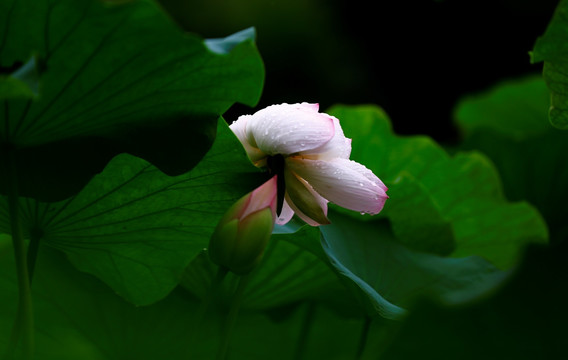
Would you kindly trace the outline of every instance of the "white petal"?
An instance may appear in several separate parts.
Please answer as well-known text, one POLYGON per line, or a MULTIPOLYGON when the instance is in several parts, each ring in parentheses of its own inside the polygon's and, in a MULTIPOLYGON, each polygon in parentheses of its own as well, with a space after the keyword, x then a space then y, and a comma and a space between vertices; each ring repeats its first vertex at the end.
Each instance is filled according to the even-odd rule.
POLYGON ((280 105, 273 105, 259 111, 249 117, 246 127, 246 135, 247 141, 268 155, 274 155, 278 154, 287 155, 320 147, 329 141, 334 135, 334 121, 329 115, 317 113, 317 105, 303 104, 282 104, 280 105))
POLYGON ((284 200, 282 210, 279 217, 276 220, 276 224, 280 225, 284 225, 290 221, 294 214, 294 212, 290 206, 288 204, 286 200, 284 200))
POLYGON ((339 161, 334 160, 334 162, 340 163, 344 166, 350 169, 359 173, 364 176, 373 183, 377 183, 385 192, 389 189, 385 185, 371 170, 367 168, 363 165, 355 161, 350 160, 346 161, 338 160, 339 161))
POLYGON ((250 115, 242 115, 244 116, 240 116, 237 120, 232 122, 229 127, 241 142, 242 143, 246 142, 246 137, 245 133, 246 125, 247 122, 250 117, 250 115))
POLYGON ((303 178, 321 195, 328 200, 340 206, 357 211, 372 214, 376 214, 381 211, 387 198, 386 191, 387 189, 383 182, 364 166, 356 162, 346 159, 335 159, 327 161, 319 160, 302 159, 297 157, 290 157, 286 159, 286 166, 303 178))
POLYGON ((239 140, 243 146, 250 160, 258 166, 264 165, 264 159, 268 156, 255 146, 257 144, 251 144, 246 136, 246 131, 247 123, 251 116, 248 115, 241 116, 229 126, 230 128, 239 140))
POLYGON ((334 122, 334 135, 332 139, 320 147, 310 150, 301 152, 300 154, 308 158, 318 160, 330 160, 336 158, 340 158, 349 159, 351 151, 351 139, 345 137, 343 131, 337 118, 330 116, 334 122))

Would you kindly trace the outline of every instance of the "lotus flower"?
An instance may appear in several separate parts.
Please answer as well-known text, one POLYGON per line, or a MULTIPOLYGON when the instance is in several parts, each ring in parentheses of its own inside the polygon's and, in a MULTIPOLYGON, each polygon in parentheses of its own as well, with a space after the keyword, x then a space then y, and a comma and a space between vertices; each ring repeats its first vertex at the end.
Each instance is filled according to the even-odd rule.
POLYGON ((327 202, 332 202, 342 207, 363 213, 376 214, 381 211, 387 198, 387 188, 380 179, 364 166, 349 159, 351 151, 351 140, 345 137, 338 119, 327 114, 318 112, 319 104, 300 103, 302 104, 285 104, 269 106, 251 115, 242 115, 229 126, 243 145, 251 161, 258 167, 268 167, 271 172, 284 175, 285 193, 283 206, 276 223, 281 225, 287 223, 292 217, 294 213, 307 223, 313 226, 328 224, 327 211, 327 202))
POLYGON ((208 249, 211 260, 218 265, 228 269, 237 274, 242 275, 249 273, 259 264, 272 232, 276 217, 277 180, 275 176, 261 186, 244 196, 230 207, 218 224, 210 240, 208 249))

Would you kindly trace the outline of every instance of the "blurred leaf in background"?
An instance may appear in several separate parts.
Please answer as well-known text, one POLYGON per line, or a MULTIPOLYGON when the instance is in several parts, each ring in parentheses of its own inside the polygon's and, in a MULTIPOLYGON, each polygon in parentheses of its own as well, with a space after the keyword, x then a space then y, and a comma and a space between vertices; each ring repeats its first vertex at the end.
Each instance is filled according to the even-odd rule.
POLYGON ((531 59, 532 63, 544 62, 543 76, 551 93, 551 97, 549 113, 550 122, 556 127, 560 129, 568 129, 568 62, 567 58, 568 54, 568 44, 566 40, 568 37, 568 1, 562 0, 557 5, 554 15, 549 24, 544 34, 538 38, 531 53, 531 59))
POLYGON ((568 134, 553 127, 546 120, 550 101, 549 92, 540 76, 530 76, 525 78, 503 82, 485 92, 465 97, 458 104, 455 110, 455 120, 465 139, 460 148, 466 150, 476 149, 487 155, 495 165, 502 180, 505 196, 512 201, 528 201, 537 208, 547 222, 550 234, 551 243, 555 244, 565 240, 568 235, 568 224, 566 216, 568 208, 568 156, 568 134))

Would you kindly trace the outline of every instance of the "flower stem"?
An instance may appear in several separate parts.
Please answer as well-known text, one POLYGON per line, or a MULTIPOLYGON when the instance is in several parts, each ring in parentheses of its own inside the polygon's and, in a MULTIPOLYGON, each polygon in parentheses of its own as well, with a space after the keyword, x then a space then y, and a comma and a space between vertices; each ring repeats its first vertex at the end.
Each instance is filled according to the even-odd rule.
POLYGON ((217 356, 217 360, 226 360, 227 352, 234 326, 237 320, 238 314, 245 290, 249 280, 249 275, 239 276, 238 284, 228 313, 223 326, 221 341, 221 344, 218 350, 217 356))
POLYGON ((20 338, 22 338, 23 350, 22 355, 23 359, 31 359, 33 355, 34 341, 34 332, 31 291, 30 285, 27 261, 26 248, 24 240, 20 216, 18 186, 18 181, 16 172, 15 161, 12 151, 8 151, 7 173, 9 178, 8 199, 8 203, 11 226, 11 233, 14 251, 19 292, 18 309, 10 340, 8 347, 7 358, 14 354, 20 338))

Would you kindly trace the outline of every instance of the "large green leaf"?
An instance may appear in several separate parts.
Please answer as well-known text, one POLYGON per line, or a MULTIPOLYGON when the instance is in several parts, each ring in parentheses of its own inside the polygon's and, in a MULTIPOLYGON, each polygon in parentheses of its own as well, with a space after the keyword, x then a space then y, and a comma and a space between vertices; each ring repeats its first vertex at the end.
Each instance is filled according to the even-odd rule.
POLYGON ((550 100, 548 90, 540 75, 528 77, 501 83, 483 93, 466 97, 459 102, 455 111, 455 122, 465 135, 461 149, 478 149, 491 158, 499 171, 507 198, 514 201, 525 200, 534 205, 544 217, 548 225, 552 244, 561 241, 568 235, 568 225, 565 214, 566 204, 568 200, 568 189, 565 185, 568 181, 568 144, 564 132, 553 127, 546 121, 550 100))
MULTIPOLYGON (((25 232, 42 243, 63 251, 77 268, 95 275, 112 287, 116 292, 135 304, 149 304, 162 298, 176 286, 185 267, 208 243, 209 238, 221 216, 236 199, 260 184, 262 177, 256 168, 250 163, 238 141, 226 124, 220 119, 218 137, 213 147, 198 166, 188 173, 173 177, 166 175, 144 160, 125 154, 115 157, 100 175, 95 176, 79 194, 67 200, 56 203, 43 203, 27 198, 20 201, 25 232)), ((6 201, 0 197, 0 232, 9 232, 6 201)))
POLYGON ((330 113, 338 117, 347 136, 353 139, 352 158, 368 167, 383 180, 389 188, 389 197, 381 216, 389 218, 394 233, 399 242, 418 250, 456 257, 475 255, 483 256, 501 268, 509 268, 516 262, 524 244, 531 242, 547 242, 547 229, 538 212, 526 203, 509 203, 504 199, 497 171, 486 157, 478 153, 464 153, 451 157, 428 137, 403 137, 393 134, 388 117, 378 108, 371 106, 348 107, 340 106, 331 109, 330 113))
POLYGON ((544 62, 543 75, 551 92, 551 101, 549 113, 550 122, 559 129, 568 129, 568 1, 561 0, 557 6, 553 17, 548 26, 544 35, 538 38, 531 54, 531 59, 532 63, 544 62))
POLYGON ((429 295, 446 303, 453 304, 462 303, 475 298, 496 286, 504 279, 506 273, 498 270, 487 261, 479 257, 447 258, 412 250, 397 242, 385 220, 362 222, 345 215, 333 214, 331 218, 332 224, 321 228, 323 235, 322 244, 327 260, 340 276, 347 280, 370 316, 378 314, 388 319, 399 319, 407 312, 403 309, 409 306, 419 296, 429 295))
MULTIPOLYGON (((124 301, 94 277, 75 270, 60 252, 44 247, 40 251, 37 276, 33 288, 36 331, 36 352, 34 360, 61 360, 84 359, 88 360, 157 359, 214 359, 220 342, 220 328, 225 315, 224 308, 210 307, 203 322, 197 323, 199 302, 182 291, 175 291, 161 301, 150 306, 136 307, 124 301)), ((229 350, 229 359, 343 359, 354 358, 363 327, 363 318, 346 318, 338 316, 324 307, 308 303, 291 312, 274 312, 270 314, 243 310, 237 320, 229 350)), ((9 270, 14 266, 9 239, 0 239, 0 292, 4 295, 0 312, 0 354, 4 354, 14 316, 17 293, 16 275, 9 270)))
POLYGON ((18 176, 20 195, 47 201, 58 201, 73 195, 116 154, 126 152, 143 158, 170 175, 178 175, 191 169, 205 154, 214 140, 216 121, 235 101, 253 106, 258 101, 263 81, 263 65, 253 42, 254 30, 250 29, 227 38, 205 41, 197 36, 184 33, 151 1, 136 1, 118 5, 96 0, 8 0, 0 2, 0 66, 10 69, 27 62, 32 54, 38 59, 40 93, 38 99, 4 99, 0 104, 0 168, 4 169, 13 157, 9 175, 0 177, 0 193, 6 193, 9 177, 18 176))

